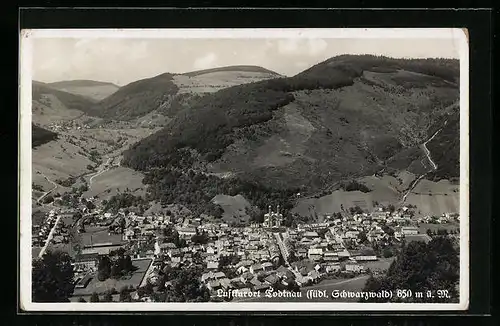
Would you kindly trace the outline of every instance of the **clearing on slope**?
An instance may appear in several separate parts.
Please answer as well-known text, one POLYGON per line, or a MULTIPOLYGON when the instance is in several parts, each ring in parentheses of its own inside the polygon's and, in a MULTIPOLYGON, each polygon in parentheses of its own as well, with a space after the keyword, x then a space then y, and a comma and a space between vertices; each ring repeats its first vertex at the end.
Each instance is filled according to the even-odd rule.
POLYGON ((444 213, 458 213, 460 206, 459 186, 447 180, 441 180, 438 182, 422 179, 407 197, 405 203, 415 205, 417 206, 416 216, 430 216, 434 215, 439 216, 444 213))
POLYGON ((174 76, 174 82, 179 88, 179 94, 188 93, 211 93, 229 87, 255 82, 262 80, 281 77, 282 76, 274 72, 258 66, 229 66, 227 67, 223 67, 203 70, 186 73, 174 76))
POLYGON ((251 207, 250 203, 241 195, 232 196, 226 195, 216 195, 212 200, 213 203, 220 206, 224 211, 222 217, 226 222, 231 223, 243 223, 248 222, 249 218, 248 211, 251 207))
POLYGON ((52 88, 46 84, 34 81, 32 83, 32 100, 33 122, 42 125, 46 125, 52 122, 62 120, 71 120, 83 115, 85 113, 91 113, 91 109, 95 101, 82 96, 69 93, 52 88))

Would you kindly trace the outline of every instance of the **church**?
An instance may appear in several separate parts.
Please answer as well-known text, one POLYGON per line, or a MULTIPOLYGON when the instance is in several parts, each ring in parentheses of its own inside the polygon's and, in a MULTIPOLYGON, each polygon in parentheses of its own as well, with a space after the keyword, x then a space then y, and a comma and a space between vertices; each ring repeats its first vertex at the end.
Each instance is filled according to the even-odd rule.
POLYGON ((268 213, 264 214, 264 219, 263 226, 266 227, 270 227, 272 228, 277 227, 281 227, 283 220, 283 216, 280 212, 279 209, 279 205, 277 205, 277 207, 276 212, 273 212, 271 206, 269 206, 268 213))

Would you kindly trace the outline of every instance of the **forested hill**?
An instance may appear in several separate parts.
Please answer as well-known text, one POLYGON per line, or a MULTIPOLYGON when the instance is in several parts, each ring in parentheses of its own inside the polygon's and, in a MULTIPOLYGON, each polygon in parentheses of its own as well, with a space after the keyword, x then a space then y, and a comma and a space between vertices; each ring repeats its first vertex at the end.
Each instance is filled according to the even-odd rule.
MULTIPOLYGON (((279 78, 228 88, 205 97, 188 109, 180 113, 169 126, 132 147, 126 154, 125 162, 136 169, 146 169, 161 162, 170 162, 169 158, 178 148, 187 147, 195 149, 206 161, 213 161, 220 158, 225 149, 240 137, 257 136, 258 132, 255 128, 262 127, 264 123, 272 119, 274 111, 295 100, 294 93, 298 91, 325 89, 331 90, 353 85, 356 78, 361 77, 363 72, 371 69, 386 74, 405 68, 411 71, 437 71, 448 80, 455 80, 458 76, 458 62, 443 59, 433 60, 401 60, 370 56, 341 56, 326 61, 290 78, 279 78)), ((406 83, 404 88, 412 88, 411 83, 415 84, 415 92, 421 91, 422 83, 434 80, 431 86, 456 89, 456 85, 448 85, 443 79, 429 75, 409 76, 399 84, 406 83)), ((406 111, 423 109, 416 107, 409 107, 406 111)), ((427 105, 424 109, 434 109, 427 105)), ((394 88, 394 92, 401 91, 394 88)), ((430 103, 438 105, 443 103, 430 103)))
POLYGON ((267 69, 256 66, 228 66, 178 74, 164 73, 156 76, 135 81, 122 87, 109 83, 87 80, 74 80, 57 82, 48 84, 33 81, 33 101, 39 101, 43 95, 49 95, 63 103, 66 108, 79 110, 89 115, 112 120, 130 121, 150 115, 160 115, 172 117, 183 108, 188 107, 200 97, 207 93, 211 93, 228 87, 279 77, 280 75, 267 69))
POLYGON ((460 66, 458 60, 454 59, 435 58, 419 59, 400 59, 368 55, 340 55, 329 59, 314 66, 298 74, 298 76, 310 76, 318 78, 325 78, 328 74, 340 68, 357 71, 358 73, 367 70, 384 73, 390 73, 399 70, 403 70, 426 75, 436 77, 435 82, 439 81, 438 79, 455 84, 458 88, 460 66))
MULTIPOLYGON (((367 56, 341 56, 330 59, 292 77, 271 79, 228 88, 206 95, 186 109, 182 110, 165 128, 136 144, 124 153, 124 164, 142 171, 151 171, 146 181, 152 185, 152 198, 161 198, 166 192, 176 193, 178 185, 174 176, 163 178, 170 170, 190 172, 186 175, 191 181, 184 187, 201 188, 198 184, 208 177, 197 176, 201 173, 231 174, 233 178, 229 181, 206 182, 218 188, 216 193, 244 193, 247 199, 266 197, 261 194, 283 194, 292 190, 316 191, 343 179, 373 174, 394 156, 421 144, 428 138, 427 133, 436 118, 442 116, 444 109, 458 100, 459 65, 457 60, 439 59, 415 60, 367 56)), ((207 201, 201 192, 199 202, 207 201)))
POLYGON ((136 81, 122 87, 117 91, 108 97, 104 99, 92 107, 93 114, 105 118, 120 120, 130 120, 134 118, 139 117, 159 108, 164 102, 177 93, 178 89, 177 85, 173 81, 173 74, 165 73, 154 77, 136 81))
POLYGON ((36 148, 37 147, 53 140, 57 139, 57 134, 53 132, 32 124, 32 148, 36 148))

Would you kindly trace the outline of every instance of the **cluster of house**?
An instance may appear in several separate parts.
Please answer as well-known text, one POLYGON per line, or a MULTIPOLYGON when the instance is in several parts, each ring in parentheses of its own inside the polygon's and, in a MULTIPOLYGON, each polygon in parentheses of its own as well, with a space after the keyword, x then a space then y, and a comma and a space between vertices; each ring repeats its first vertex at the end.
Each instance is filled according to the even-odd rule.
POLYGON ((42 247, 44 246, 51 232, 52 232, 52 236, 49 243, 56 244, 68 243, 69 241, 68 227, 62 223, 58 223, 59 220, 67 216, 68 215, 52 210, 46 215, 46 219, 40 224, 32 224, 32 245, 42 247))
POLYGON ((419 222, 423 223, 442 224, 451 223, 449 222, 455 221, 459 222, 460 220, 459 214, 455 213, 443 213, 442 215, 438 216, 426 216, 422 218, 419 219, 419 222))
MULTIPOLYGON (((116 233, 121 234, 121 241, 97 244, 84 247, 74 262, 75 270, 78 275, 85 275, 96 270, 99 256, 108 254, 112 250, 126 246, 133 258, 151 258, 153 262, 145 277, 154 284, 158 280, 161 266, 168 264, 173 267, 203 264, 205 271, 200 280, 212 291, 232 289, 259 291, 280 283, 286 287, 292 279, 298 286, 304 286, 321 280, 324 276, 334 273, 363 273, 366 269, 364 263, 379 260, 372 248, 366 246, 367 242, 387 242, 390 238, 400 241, 407 237, 421 236, 414 220, 406 209, 393 213, 382 210, 364 214, 326 216, 323 223, 297 225, 295 229, 280 226, 283 219, 278 209, 274 213, 270 208, 263 223, 244 227, 232 227, 225 223, 208 219, 204 216, 194 218, 184 214, 152 214, 145 216, 131 212, 126 214, 122 211, 116 214, 104 213, 98 207, 90 212, 85 212, 85 216, 92 216, 93 223, 108 227, 109 234, 116 233), (170 237, 165 236, 163 230, 174 229, 183 243, 182 247, 170 237), (231 263, 221 268, 222 257, 231 257, 231 263), (194 240, 196 235, 203 235, 203 241, 194 240), (393 232, 386 232, 388 224, 393 232)), ((52 211, 45 226, 40 229, 40 236, 46 235, 56 215, 52 211)), ((54 240, 59 236, 64 237, 63 230, 59 230, 54 240)))
POLYGON ((48 129, 55 132, 68 131, 74 129, 80 130, 81 129, 88 129, 92 128, 89 125, 80 123, 74 120, 70 120, 72 121, 68 121, 57 123, 52 123, 48 125, 48 129))
MULTIPOLYGON (((232 228, 223 223, 215 224, 208 223, 193 228, 191 232, 205 232, 210 240, 205 244, 193 244, 183 248, 178 248, 172 243, 161 242, 161 237, 157 237, 154 254, 158 263, 158 268, 152 270, 148 276, 151 282, 155 282, 159 277, 160 256, 174 267, 181 265, 185 266, 193 263, 193 257, 198 254, 205 267, 205 272, 201 277, 201 281, 211 291, 235 289, 253 291, 261 291, 280 283, 286 287, 292 280, 299 286, 305 286, 319 281, 326 275, 343 271, 355 273, 365 272, 363 262, 378 259, 374 253, 346 251, 342 243, 342 239, 338 239, 329 229, 321 238, 315 231, 309 229, 328 227, 328 223, 313 225, 301 227, 297 229, 288 229, 282 233, 275 232, 271 229, 257 226, 241 228, 232 228), (293 250, 291 244, 298 240, 302 245, 296 252, 297 260, 289 263, 286 259, 290 254, 289 250, 293 250), (236 261, 221 268, 221 259, 225 256, 236 257, 236 261), (280 256, 284 257, 285 261, 280 260, 280 256)), ((182 230, 186 226, 178 226, 177 230, 182 230)))

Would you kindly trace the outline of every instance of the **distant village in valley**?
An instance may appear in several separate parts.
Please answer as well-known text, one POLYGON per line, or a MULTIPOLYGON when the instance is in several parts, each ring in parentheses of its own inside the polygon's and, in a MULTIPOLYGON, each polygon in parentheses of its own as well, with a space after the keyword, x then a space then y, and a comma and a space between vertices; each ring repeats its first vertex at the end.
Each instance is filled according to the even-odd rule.
POLYGON ((41 257, 49 250, 67 251, 73 260, 75 286, 71 301, 155 301, 155 289, 172 286, 172 280, 168 278, 168 270, 183 270, 196 267, 199 284, 207 289, 209 296, 206 301, 220 301, 216 291, 260 292, 278 288, 301 289, 330 283, 340 279, 356 279, 385 273, 403 243, 418 241, 429 242, 434 235, 446 233, 458 240, 458 213, 414 219, 414 206, 405 206, 397 209, 392 205, 378 207, 372 212, 364 212, 358 207, 324 216, 323 222, 287 227, 283 226, 284 217, 279 207, 269 207, 262 223, 252 223, 247 226, 232 226, 219 219, 207 215, 193 216, 190 211, 178 205, 170 205, 162 213, 144 214, 121 208, 114 213, 105 211, 104 203, 95 198, 88 198, 72 207, 56 207, 52 203, 50 212, 42 216, 33 225, 32 246, 39 249, 32 254, 41 257), (129 262, 117 264, 117 260, 129 262))

